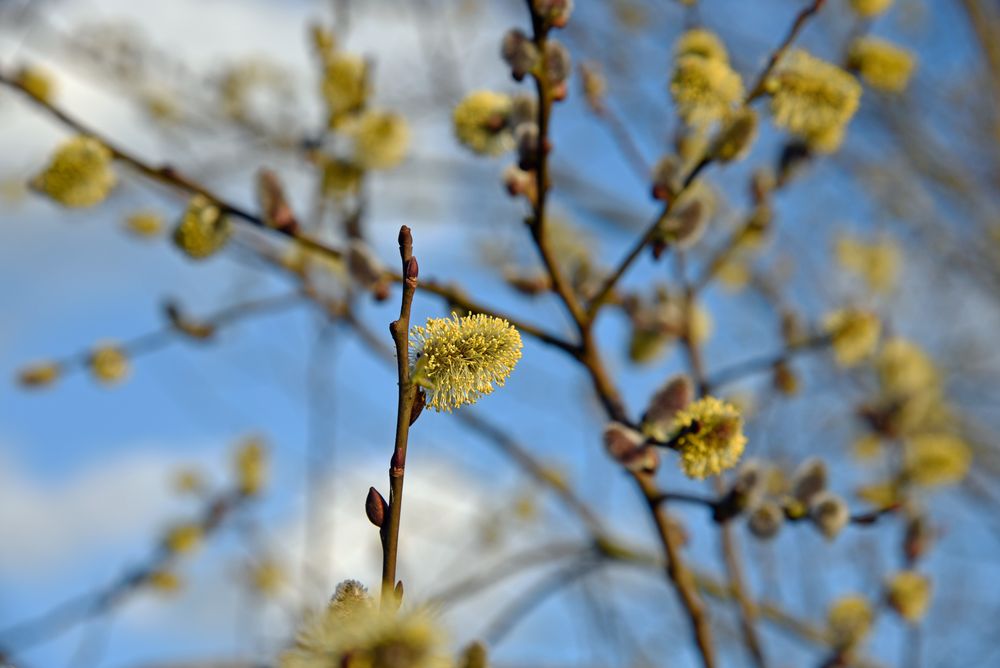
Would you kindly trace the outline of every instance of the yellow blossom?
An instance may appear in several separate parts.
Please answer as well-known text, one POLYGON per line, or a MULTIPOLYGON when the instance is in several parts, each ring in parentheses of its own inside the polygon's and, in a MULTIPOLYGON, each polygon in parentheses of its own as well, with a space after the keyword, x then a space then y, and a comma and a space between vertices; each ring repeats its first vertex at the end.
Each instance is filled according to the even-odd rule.
POLYGON ((912 395, 936 386, 938 382, 938 373, 931 359, 914 343, 901 338, 893 338, 881 346, 876 361, 876 366, 883 391, 892 396, 901 396, 912 395))
POLYGON ((32 187, 67 207, 89 207, 102 202, 117 183, 117 178, 112 168, 112 154, 110 150, 94 138, 80 135, 69 140, 59 146, 45 169, 34 178, 31 183, 32 187))
POLYGON ((896 283, 901 262, 901 254, 899 248, 892 240, 885 238, 869 243, 845 234, 837 240, 835 248, 836 260, 841 267, 859 276, 872 291, 885 293, 892 290, 896 283))
POLYGON ((321 92, 327 107, 330 128, 335 128, 344 119, 345 115, 357 111, 363 107, 370 93, 367 71, 367 65, 364 59, 358 55, 334 51, 325 55, 321 92))
POLYGON ((849 647, 857 644, 867 636, 871 629, 874 618, 874 613, 868 600, 860 594, 851 594, 840 597, 834 601, 827 611, 827 624, 833 636, 834 644, 838 647, 849 647))
POLYGON ((870 18, 878 15, 886 11, 891 5, 894 0, 849 0, 852 9, 861 17, 870 18))
POLYGON ((274 596, 279 593, 286 583, 286 574, 279 564, 271 560, 265 560, 253 566, 249 573, 249 584, 258 592, 266 596, 274 596))
POLYGON ((830 152, 839 146, 844 130, 858 107, 862 90, 854 77, 837 66, 813 56, 804 50, 797 49, 789 52, 781 59, 767 84, 767 89, 771 95, 771 110, 775 124, 810 143, 817 151, 830 152))
POLYGON ((348 133, 353 141, 353 157, 356 164, 366 169, 390 169, 401 163, 406 156, 410 141, 410 132, 406 119, 400 115, 390 112, 366 111, 349 126, 348 133))
POLYGON ((743 85, 739 75, 724 61, 709 59, 696 55, 686 55, 677 59, 676 65, 670 83, 670 91, 680 116, 687 123, 691 125, 707 124, 723 118, 733 107, 741 101, 744 93, 743 85))
POLYGON ((194 195, 190 200, 187 208, 173 234, 173 240, 176 246, 192 259, 202 259, 210 256, 222 248, 228 240, 230 233, 230 223, 218 207, 202 195, 194 195))
POLYGON ((726 48, 720 38, 713 32, 700 28, 694 28, 683 33, 675 44, 674 54, 677 59, 689 55, 698 56, 710 60, 716 60, 728 64, 728 56, 726 48))
POLYGON ((181 579, 174 572, 167 570, 155 570, 147 575, 146 580, 148 586, 157 591, 163 593, 173 593, 179 590, 183 584, 181 579))
POLYGON ((972 450, 961 438, 948 434, 919 434, 905 440, 904 472, 908 480, 918 485, 927 486, 935 486, 959 483, 967 474, 972 461, 972 450))
POLYGON ((449 411, 462 405, 474 403, 482 396, 492 393, 495 385, 502 386, 521 356, 522 342, 519 332, 505 320, 482 314, 475 314, 462 317, 428 319, 425 327, 414 327, 410 333, 415 354, 414 381, 427 389, 427 406, 439 411, 449 411))
POLYGON ((744 450, 747 439, 742 431, 743 423, 741 415, 735 407, 711 396, 697 400, 676 413, 673 424, 675 435, 676 448, 680 454, 680 466, 687 477, 699 479, 718 474, 737 465, 744 450))
POLYGON ((848 54, 848 66, 858 72, 863 80, 874 88, 890 92, 901 92, 907 87, 915 67, 914 55, 909 51, 885 40, 869 36, 857 38, 851 43, 848 54))
POLYGON ((164 224, 163 217, 157 213, 152 211, 139 211, 129 215, 125 220, 125 227, 131 233, 139 237, 152 237, 158 235, 162 231, 164 224))
POLYGON ((888 580, 886 587, 886 597, 889 604, 905 621, 912 623, 918 622, 925 615, 930 603, 931 591, 931 584, 928 578, 914 571, 907 570, 898 572, 888 580))
POLYGON ((205 481, 201 473, 193 469, 184 469, 177 472, 173 479, 173 486, 176 491, 185 494, 200 494, 206 487, 205 481))
POLYGON ((900 499, 898 485, 892 481, 883 481, 860 486, 855 491, 858 498, 877 508, 884 508, 898 503, 900 499))
POLYGON ((37 66, 25 65, 20 68, 16 74, 16 82, 31 96, 43 102, 50 102, 54 96, 55 90, 55 84, 49 72, 44 69, 37 66))
POLYGON ((177 525, 171 528, 165 533, 162 543, 165 549, 171 552, 179 554, 191 552, 199 546, 203 537, 203 530, 198 524, 190 523, 186 523, 177 525))
POLYGON ((830 335, 835 359, 839 365, 846 367, 855 366, 873 353, 877 347, 881 330, 880 320, 874 314, 854 309, 842 309, 830 313, 824 320, 825 330, 830 335))
POLYGON ((338 593, 325 611, 308 616, 298 631, 294 645, 279 657, 278 668, 328 668, 332 666, 345 666, 353 668, 448 668, 452 663, 444 635, 433 618, 423 608, 398 612, 374 606, 361 588, 362 598, 348 606, 341 599, 339 586, 338 593))
POLYGON ((129 358, 122 349, 112 344, 103 344, 94 348, 89 355, 88 362, 90 370, 94 378, 100 382, 108 385, 120 382, 126 378, 130 370, 129 358))
POLYGON ((456 106, 453 112, 454 132, 460 143, 476 153, 496 156, 511 150, 515 146, 509 119, 513 109, 513 101, 508 95, 486 90, 472 92, 456 106))
POLYGON ((36 388, 47 386, 55 382, 59 377, 61 373, 61 367, 59 363, 51 361, 43 361, 31 365, 22 369, 18 374, 18 381, 23 387, 36 388))
POLYGON ((260 439, 251 437, 245 440, 235 451, 233 462, 238 488, 242 494, 249 496, 258 494, 265 484, 267 469, 266 448, 260 439))

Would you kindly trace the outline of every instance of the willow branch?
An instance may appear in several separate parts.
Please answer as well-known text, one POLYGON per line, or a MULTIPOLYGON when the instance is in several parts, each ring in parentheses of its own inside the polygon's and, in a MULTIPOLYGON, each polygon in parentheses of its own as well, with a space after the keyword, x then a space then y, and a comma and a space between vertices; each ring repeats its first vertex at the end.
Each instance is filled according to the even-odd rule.
POLYGON ((417 287, 418 265, 412 253, 412 238, 409 227, 403 225, 399 233, 399 247, 403 270, 404 280, 399 318, 389 325, 396 351, 398 380, 398 395, 396 427, 394 447, 389 469, 390 493, 388 504, 388 515, 380 528, 383 551, 382 583, 381 600, 383 605, 398 606, 402 592, 396 581, 396 571, 399 533, 402 508, 405 465, 409 429, 412 419, 417 389, 411 379, 409 352, 409 325, 412 300, 417 287))
POLYGON ((812 4, 806 7, 799 12, 782 42, 772 53, 765 67, 759 75, 755 83, 751 88, 746 98, 747 104, 763 95, 766 90, 767 81, 777 64, 794 42, 810 17, 820 11, 824 5, 826 0, 813 0, 812 4))

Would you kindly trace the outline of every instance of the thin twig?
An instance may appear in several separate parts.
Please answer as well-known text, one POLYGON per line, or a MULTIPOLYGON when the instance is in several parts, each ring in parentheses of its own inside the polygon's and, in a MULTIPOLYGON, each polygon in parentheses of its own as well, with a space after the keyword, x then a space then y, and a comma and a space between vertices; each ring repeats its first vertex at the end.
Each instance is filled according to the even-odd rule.
POLYGON ((409 352, 409 330, 410 312, 413 296, 417 286, 418 268, 416 259, 412 253, 412 236, 409 228, 403 225, 399 233, 399 248, 403 270, 404 280, 399 318, 389 325, 396 351, 398 379, 398 396, 396 429, 394 447, 389 469, 390 485, 390 495, 388 503, 388 514, 381 528, 383 556, 381 601, 383 606, 389 605, 398 606, 402 592, 397 590, 396 570, 399 532, 402 508, 405 465, 409 428, 411 423, 417 389, 411 378, 409 352))

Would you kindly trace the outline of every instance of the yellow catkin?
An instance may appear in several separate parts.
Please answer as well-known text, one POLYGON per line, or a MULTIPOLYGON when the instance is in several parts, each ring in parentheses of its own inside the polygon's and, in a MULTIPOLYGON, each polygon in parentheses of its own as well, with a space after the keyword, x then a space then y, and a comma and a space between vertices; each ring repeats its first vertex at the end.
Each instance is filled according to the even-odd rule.
POLYGON ((363 107, 370 93, 367 71, 367 65, 364 59, 358 55, 335 51, 326 56, 324 64, 321 92, 327 107, 330 128, 336 128, 349 114, 359 110, 363 107))
POLYGON ((786 53, 767 82, 767 89, 771 96, 770 106, 773 119, 778 126, 803 139, 819 152, 832 152, 839 147, 847 125, 858 108, 862 91, 860 85, 848 72, 799 48, 786 53))
POLYGON ((940 379, 937 370, 933 362, 921 348, 911 341, 897 337, 888 341, 880 348, 876 361, 876 367, 883 392, 892 397, 913 395, 935 387, 940 379))
POLYGON ((231 226, 229 221, 217 206, 201 195, 195 195, 190 200, 187 208, 173 234, 174 244, 188 256, 193 259, 204 259, 219 251, 228 241, 231 226))
POLYGON ((30 182, 33 188, 65 206, 73 208, 93 206, 103 201, 117 183, 117 178, 112 168, 112 152, 93 137, 77 136, 61 144, 51 158, 49 164, 30 182))
POLYGON ((164 227, 164 218, 159 214, 152 211, 137 211, 127 216, 125 220, 125 229, 129 232, 138 237, 153 237, 159 235, 162 231, 164 227))
POLYGON ((126 379, 130 371, 129 359, 125 351, 113 344, 101 344, 93 349, 88 358, 89 369, 94 379, 103 384, 110 385, 121 382, 126 379))
POLYGON ((521 357, 522 345, 520 334, 506 320, 482 314, 461 317, 429 319, 424 327, 414 327, 410 334, 415 355, 414 380, 427 390, 427 406, 439 411, 449 411, 464 404, 472 404, 482 396, 492 393, 495 386, 502 386, 521 357))
POLYGON ((906 570, 898 572, 889 579, 886 586, 886 599, 891 607, 907 622, 915 623, 921 620, 929 608, 931 596, 931 584, 929 579, 923 575, 913 571, 906 570))
POLYGON ((893 0, 849 0, 850 6, 860 17, 871 18, 883 13, 892 5, 893 0))
POLYGON ((747 440, 742 430, 743 424, 741 413, 732 405, 710 396, 693 402, 676 414, 673 425, 677 450, 680 454, 680 467, 687 477, 702 479, 736 466, 742 456, 747 440))
POLYGON ((835 360, 840 366, 847 367, 855 366, 873 354, 876 350, 881 332, 881 323, 875 314, 855 309, 842 309, 830 313, 824 320, 824 329, 830 336, 835 360))
POLYGON ((408 123, 404 117, 396 113, 377 111, 367 111, 359 116, 349 127, 348 133, 353 142, 353 162, 366 169, 390 169, 400 164, 406 157, 410 143, 410 132, 408 123))
POLYGON ((40 67, 31 65, 27 65, 20 67, 16 74, 16 82, 31 96, 43 102, 51 102, 55 94, 56 86, 51 74, 46 70, 40 67))
POLYGON ((918 434, 907 439, 905 444, 904 459, 904 473, 910 482, 927 487, 957 484, 966 477, 972 462, 972 450, 961 438, 948 434, 918 434))
POLYGON ((41 361, 33 364, 22 369, 18 372, 18 381, 21 386, 29 388, 40 388, 53 384, 59 379, 62 369, 59 363, 51 361, 41 361))
POLYGON ((424 609, 411 609, 398 612, 374 605, 362 587, 355 582, 348 592, 342 583, 326 611, 308 616, 298 631, 294 645, 279 657, 278 668, 328 668, 332 666, 361 666, 365 668, 444 668, 453 664, 444 635, 434 618, 424 609))
POLYGON ((698 56, 707 59, 728 63, 728 56, 726 48, 720 38, 713 32, 700 28, 694 28, 683 33, 674 46, 675 59, 690 55, 698 56))
POLYGON ((742 100, 744 92, 742 81, 739 75, 724 61, 706 58, 696 55, 686 55, 677 59, 675 68, 669 85, 670 92, 681 118, 690 125, 708 124, 723 118, 742 100))
POLYGON ((897 282, 901 260, 901 253, 897 244, 889 238, 884 238, 868 243, 855 237, 844 235, 837 240, 835 247, 835 256, 838 264, 846 270, 856 275, 864 281, 868 288, 875 292, 886 293, 894 289, 897 282))
POLYGON ((874 618, 874 612, 870 603, 865 597, 859 594, 850 594, 838 598, 830 606, 827 613, 827 623, 833 638, 834 644, 839 647, 849 647, 857 644, 863 640, 870 632, 874 618))
POLYGON ((715 159, 721 162, 728 162, 742 160, 749 152, 757 136, 758 120, 756 112, 749 107, 742 107, 725 116, 718 131, 710 146, 710 155, 715 159))
POLYGON ((172 571, 166 570, 157 570, 150 573, 146 578, 147 585, 154 590, 161 593, 173 593, 181 589, 183 583, 179 576, 172 571))
POLYGON ((481 89, 466 96, 453 110, 453 123, 455 135, 460 143, 476 153, 494 156, 507 152, 515 146, 510 121, 510 116, 513 110, 513 102, 509 95, 481 89))
POLYGON ((193 551, 200 545, 203 538, 203 531, 200 525, 192 523, 184 523, 170 528, 164 535, 162 543, 164 548, 170 552, 178 554, 188 553, 193 551))
POLYGON ((265 484, 267 475, 267 464, 266 449, 262 441, 256 438, 248 438, 238 446, 234 454, 233 465, 238 488, 241 494, 249 496, 258 494, 265 484))
POLYGON ((912 76, 916 63, 912 52, 885 40, 869 36, 856 38, 851 44, 848 53, 848 64, 851 69, 856 70, 864 81, 872 87, 884 91, 897 93, 905 90, 912 76))

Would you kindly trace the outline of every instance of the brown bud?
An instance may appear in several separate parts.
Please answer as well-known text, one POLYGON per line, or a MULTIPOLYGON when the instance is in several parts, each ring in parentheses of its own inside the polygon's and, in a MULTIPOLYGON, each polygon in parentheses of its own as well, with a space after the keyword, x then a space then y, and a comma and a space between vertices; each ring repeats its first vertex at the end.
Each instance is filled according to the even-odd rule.
POLYGON ((518 156, 518 167, 526 171, 534 169, 537 165, 539 154, 539 133, 537 124, 533 122, 525 122, 520 124, 515 128, 514 133, 515 142, 518 156))
POLYGON ((778 391, 787 396, 795 395, 798 391, 799 387, 798 377, 786 362, 781 361, 774 365, 772 381, 773 385, 778 391))
POLYGON ((397 581, 393 591, 395 598, 397 606, 401 604, 403 599, 404 593, 404 587, 402 581, 397 581))
POLYGON ((417 387, 415 395, 414 402, 411 408, 409 423, 410 427, 415 423, 421 414, 426 404, 426 394, 423 388, 417 387))
POLYGON ((404 260, 410 257, 412 253, 412 236, 410 228, 404 224, 400 229, 398 236, 398 240, 401 256, 404 260))
POLYGON ((903 545, 904 556, 909 564, 915 563, 927 552, 934 540, 935 533, 925 515, 917 514, 909 519, 906 526, 903 545))
POLYGON ((566 47, 559 42, 554 40, 549 40, 545 45, 545 50, 543 56, 543 65, 546 77, 550 85, 562 84, 569 76, 571 72, 571 57, 566 47))
POLYGON ((417 259, 416 257, 410 257, 406 265, 406 278, 409 280, 414 280, 418 277, 419 269, 417 259))
POLYGON ((810 458, 801 464, 792 477, 791 486, 794 499, 807 506, 811 505, 815 497, 826 489, 827 481, 827 471, 825 463, 817 458, 810 458))
POLYGON ((521 81, 536 65, 539 55, 537 47, 525 33, 519 29, 511 29, 505 34, 501 44, 501 56, 510 67, 513 78, 517 81, 521 81))
POLYGON ((164 313, 172 327, 180 333, 197 340, 205 340, 210 338, 214 335, 216 330, 215 326, 209 323, 205 323, 197 322, 186 317, 182 312, 176 303, 169 301, 164 304, 164 313))
POLYGON ((283 187, 277 175, 271 170, 264 168, 258 172, 257 185, 257 192, 259 204, 265 223, 270 227, 288 234, 293 234, 299 225, 285 196, 283 187))
POLYGON ((690 378, 686 375, 681 374, 672 378, 654 394, 642 418, 643 431, 655 436, 654 431, 667 431, 676 413, 687 406, 694 399, 694 385, 690 378))
POLYGON ((488 658, 486 646, 482 643, 478 641, 474 641, 467 646, 462 652, 459 662, 459 668, 488 668, 488 658))
POLYGON ((382 528, 388 509, 388 505, 384 498, 374 487, 370 487, 365 504, 366 515, 371 523, 378 528, 382 528))

